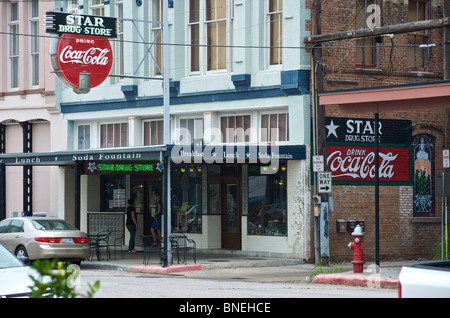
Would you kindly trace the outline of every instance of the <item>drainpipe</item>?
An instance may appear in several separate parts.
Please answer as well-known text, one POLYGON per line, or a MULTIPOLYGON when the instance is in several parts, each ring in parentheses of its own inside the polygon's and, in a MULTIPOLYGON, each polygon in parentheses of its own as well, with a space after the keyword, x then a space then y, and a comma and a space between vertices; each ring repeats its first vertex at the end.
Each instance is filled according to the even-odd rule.
MULTIPOLYGON (((311 103, 312 125, 312 144, 314 155, 318 155, 318 147, 317 124, 317 109, 316 86, 316 67, 314 49, 314 44, 311 50, 311 103)), ((314 217, 314 242, 315 260, 316 266, 320 259, 320 225, 319 227, 320 206, 313 203, 313 207, 314 211, 313 215, 314 217)), ((313 177, 314 191, 313 195, 316 196, 318 192, 317 189, 318 186, 317 183, 316 173, 311 170, 311 172, 313 177)))

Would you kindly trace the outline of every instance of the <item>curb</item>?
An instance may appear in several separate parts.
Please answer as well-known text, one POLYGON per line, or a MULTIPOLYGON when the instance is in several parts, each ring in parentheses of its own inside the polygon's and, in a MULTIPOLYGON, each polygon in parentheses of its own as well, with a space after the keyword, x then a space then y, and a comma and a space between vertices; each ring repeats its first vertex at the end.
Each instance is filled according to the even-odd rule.
POLYGON ((398 278, 391 278, 375 276, 370 276, 347 274, 319 274, 313 278, 312 283, 319 284, 327 284, 342 285, 358 287, 398 288, 398 278))
POLYGON ((129 269, 130 272, 153 273, 164 274, 179 272, 192 271, 203 270, 203 265, 199 264, 196 264, 192 265, 186 265, 165 267, 159 266, 137 265, 131 265, 129 269))

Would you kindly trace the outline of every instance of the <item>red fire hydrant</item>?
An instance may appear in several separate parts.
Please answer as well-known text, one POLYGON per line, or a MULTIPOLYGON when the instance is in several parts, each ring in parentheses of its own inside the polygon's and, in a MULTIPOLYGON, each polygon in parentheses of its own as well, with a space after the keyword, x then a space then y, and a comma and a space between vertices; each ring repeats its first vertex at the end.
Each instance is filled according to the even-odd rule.
POLYGON ((354 237, 354 241, 349 243, 348 245, 353 251, 353 259, 351 262, 353 265, 353 269, 354 273, 362 273, 363 271, 363 264, 364 266, 365 262, 363 259, 363 251, 362 249, 364 233, 361 227, 358 223, 356 226, 352 235, 354 237))

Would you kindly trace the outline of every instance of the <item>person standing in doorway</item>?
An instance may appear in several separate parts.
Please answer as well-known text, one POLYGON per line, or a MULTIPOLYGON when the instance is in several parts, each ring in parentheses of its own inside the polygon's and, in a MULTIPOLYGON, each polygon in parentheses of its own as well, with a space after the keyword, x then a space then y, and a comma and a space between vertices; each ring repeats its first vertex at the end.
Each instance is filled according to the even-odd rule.
POLYGON ((156 210, 155 214, 155 218, 151 226, 151 231, 153 238, 154 243, 153 243, 152 247, 160 246, 161 230, 161 216, 163 211, 162 209, 162 205, 160 195, 158 192, 154 192, 154 199, 156 202, 157 207, 156 210))
POLYGON ((131 197, 128 201, 127 214, 126 226, 127 228, 130 233, 129 245, 128 252, 132 253, 136 252, 135 247, 135 237, 137 230, 138 224, 137 226, 137 221, 135 204, 135 200, 131 197))

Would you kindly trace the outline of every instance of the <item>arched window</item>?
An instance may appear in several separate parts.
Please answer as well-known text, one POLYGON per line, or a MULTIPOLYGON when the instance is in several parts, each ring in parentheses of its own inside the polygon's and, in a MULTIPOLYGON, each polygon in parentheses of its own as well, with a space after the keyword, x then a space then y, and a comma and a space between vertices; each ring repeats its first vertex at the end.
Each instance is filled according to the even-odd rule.
POLYGON ((413 209, 413 217, 431 217, 435 216, 435 195, 434 191, 435 173, 435 137, 427 134, 420 134, 413 137, 413 154, 414 176, 414 186, 413 209))

